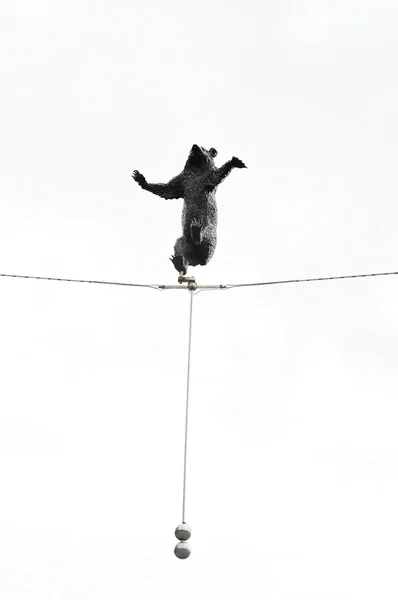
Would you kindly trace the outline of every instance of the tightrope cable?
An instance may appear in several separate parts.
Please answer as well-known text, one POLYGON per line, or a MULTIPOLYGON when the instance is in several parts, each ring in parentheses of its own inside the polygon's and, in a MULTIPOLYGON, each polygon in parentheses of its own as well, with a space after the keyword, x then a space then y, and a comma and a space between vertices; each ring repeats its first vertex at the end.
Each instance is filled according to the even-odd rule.
MULTIPOLYGON (((398 271, 393 271, 389 272, 382 272, 358 274, 307 278, 301 278, 248 283, 225 284, 211 285, 199 285, 195 284, 195 289, 206 290, 226 290, 236 288, 265 286, 303 283, 338 280, 377 277, 398 275, 398 271)), ((159 290, 184 289, 190 289, 189 286, 180 285, 145 284, 100 280, 76 279, 68 278, 52 277, 25 275, 0 273, 0 277, 50 281, 59 282, 67 282, 96 284, 118 286, 144 288, 159 290)))
POLYGON ((348 275, 338 276, 332 276, 312 278, 291 279, 270 281, 254 283, 228 284, 221 287, 224 289, 231 289, 233 288, 244 287, 265 286, 298 283, 325 281, 360 278, 375 277, 394 275, 398 275, 398 271, 394 271, 392 272, 384 272, 348 275))
POLYGON ((6 274, 0 273, 0 277, 41 280, 61 282, 86 283, 93 284, 110 285, 119 286, 136 287, 158 289, 162 289, 162 286, 154 284, 140 284, 125 282, 108 281, 94 280, 78 279, 64 278, 53 277, 37 276, 26 275, 12 274, 6 274))

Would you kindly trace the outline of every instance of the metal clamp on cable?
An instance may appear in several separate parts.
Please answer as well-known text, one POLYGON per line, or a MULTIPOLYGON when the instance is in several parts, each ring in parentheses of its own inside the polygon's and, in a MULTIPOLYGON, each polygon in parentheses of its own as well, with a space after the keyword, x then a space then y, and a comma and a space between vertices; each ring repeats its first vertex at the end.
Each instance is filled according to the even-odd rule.
POLYGON ((180 275, 178 278, 178 283, 182 284, 183 283, 189 283, 194 282, 195 284, 195 278, 191 276, 180 275))

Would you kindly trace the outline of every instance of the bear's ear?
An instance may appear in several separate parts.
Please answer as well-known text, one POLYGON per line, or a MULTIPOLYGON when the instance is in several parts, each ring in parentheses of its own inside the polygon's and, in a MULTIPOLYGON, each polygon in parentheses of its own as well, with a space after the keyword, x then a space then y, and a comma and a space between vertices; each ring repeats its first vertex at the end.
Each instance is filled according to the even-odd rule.
POLYGON ((216 157, 218 153, 216 149, 214 148, 210 148, 209 152, 212 157, 214 158, 216 157))

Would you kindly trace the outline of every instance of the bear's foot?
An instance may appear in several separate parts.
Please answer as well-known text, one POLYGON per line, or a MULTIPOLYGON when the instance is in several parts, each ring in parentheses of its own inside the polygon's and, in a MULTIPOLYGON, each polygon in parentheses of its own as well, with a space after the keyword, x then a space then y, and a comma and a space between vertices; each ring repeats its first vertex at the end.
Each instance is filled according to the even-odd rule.
POLYGON ((176 256, 169 257, 174 266, 177 271, 179 272, 180 276, 185 276, 187 272, 184 262, 183 257, 178 255, 176 256))

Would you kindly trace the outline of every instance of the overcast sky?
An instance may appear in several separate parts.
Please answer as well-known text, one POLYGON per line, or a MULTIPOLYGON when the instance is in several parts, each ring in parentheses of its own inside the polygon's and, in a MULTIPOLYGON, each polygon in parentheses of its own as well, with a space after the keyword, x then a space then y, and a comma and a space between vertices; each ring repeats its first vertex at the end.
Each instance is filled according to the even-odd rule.
MULTIPOLYGON (((0 278, 0 597, 5 600, 207 600, 255 598, 273 600, 396 600, 398 562, 398 278, 387 277, 201 293, 194 298, 190 429, 186 518, 192 529, 192 556, 184 562, 174 558, 174 529, 181 519, 182 462, 189 293, 0 278)), ((0 115, 0 273, 174 284, 177 273, 168 259, 180 230, 181 200, 165 201, 141 190, 130 176, 137 168, 152 182, 166 181, 181 171, 192 143, 218 149, 218 166, 235 154, 249 169, 233 171, 218 190, 219 241, 210 265, 190 270, 200 284, 231 283, 397 270, 398 4, 393 0, 201 1, 171 0, 167 2, 3 0, 0 9, 1 110, 0 115)))

